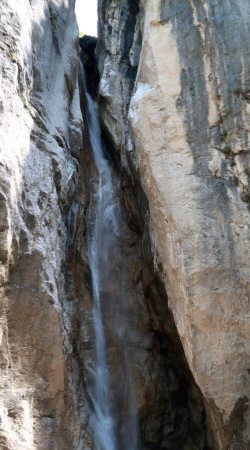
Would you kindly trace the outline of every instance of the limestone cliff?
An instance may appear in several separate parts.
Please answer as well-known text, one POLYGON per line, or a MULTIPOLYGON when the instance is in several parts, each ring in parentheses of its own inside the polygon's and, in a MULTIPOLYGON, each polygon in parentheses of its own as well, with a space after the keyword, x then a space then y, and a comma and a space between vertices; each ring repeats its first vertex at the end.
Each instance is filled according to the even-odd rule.
POLYGON ((1 291, 0 310, 0 448, 13 450, 37 448, 41 449, 78 448, 80 436, 78 407, 82 396, 77 392, 78 368, 71 362, 71 332, 74 307, 66 301, 65 262, 67 231, 65 223, 77 182, 82 128, 77 78, 78 66, 78 54, 77 29, 74 11, 74 0, 36 1, 2 0, 0 6, 0 86, 0 260, 0 287, 1 291))
POLYGON ((246 449, 250 447, 249 402, 250 389, 249 366, 250 362, 249 345, 249 227, 250 223, 249 202, 249 92, 250 86, 249 45, 250 5, 248 1, 190 0, 174 0, 132 1, 101 0, 99 4, 99 35, 100 103, 103 126, 116 151, 121 155, 123 167, 141 181, 143 190, 148 201, 151 244, 156 264, 160 269, 168 299, 168 305, 173 315, 189 367, 202 394, 205 403, 211 448, 228 449, 246 449))
MULTIPOLYGON (((249 56, 250 5, 247 0, 99 0, 99 37, 97 54, 100 77, 99 98, 104 147, 116 184, 115 201, 118 205, 120 242, 123 253, 113 262, 109 285, 101 294, 106 298, 107 352, 113 378, 114 415, 121 449, 129 449, 132 436, 125 424, 137 423, 141 447, 146 450, 192 450, 217 449, 246 450, 250 448, 249 272, 250 176, 249 155, 249 136, 250 60, 249 56), (120 270, 126 289, 120 296, 120 305, 113 311, 110 306, 120 270), (127 317, 122 328, 115 330, 117 315, 127 317), (134 391, 127 396, 132 379, 134 391)), ((78 42, 73 0, 2 0, 0 6, 0 354, 0 448, 12 450, 83 450, 95 448, 90 420, 93 409, 91 390, 94 355, 91 280, 86 244, 87 220, 98 180, 91 153, 88 131, 85 93, 78 88, 78 42)), ((98 73, 94 67, 94 77, 88 83, 90 92, 97 98, 98 73)), ((83 60, 90 62, 87 72, 90 76, 94 52, 91 38, 91 57, 82 54, 83 60)))

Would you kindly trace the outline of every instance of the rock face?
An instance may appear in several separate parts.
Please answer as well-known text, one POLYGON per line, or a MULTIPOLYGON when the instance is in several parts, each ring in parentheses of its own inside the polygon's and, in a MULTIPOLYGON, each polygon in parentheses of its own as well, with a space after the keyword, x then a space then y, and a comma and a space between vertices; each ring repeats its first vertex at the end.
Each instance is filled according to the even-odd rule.
MULTIPOLYGON (((105 230, 107 225, 99 224, 103 230, 101 237, 102 244, 99 248, 99 265, 106 258, 106 262, 100 269, 102 278, 99 296, 105 333, 110 382, 109 397, 116 445, 115 448, 124 450, 153 449, 184 449, 201 450, 206 448, 206 429, 204 407, 201 395, 187 366, 173 319, 168 307, 168 300, 161 281, 154 268, 147 223, 147 203, 137 176, 121 167, 118 154, 111 144, 108 136, 104 132, 103 139, 104 151, 112 163, 110 167, 110 175, 112 179, 112 214, 117 230, 105 230), (108 238, 113 232, 112 250, 108 238)), ((96 397, 92 395, 93 376, 95 356, 93 341, 95 335, 91 318, 92 302, 85 302, 84 314, 78 313, 84 332, 79 334, 78 342, 81 349, 79 353, 84 367, 86 398, 93 398, 96 406, 96 397)), ((96 187, 100 185, 92 161, 91 153, 88 161, 84 162, 86 167, 89 204, 87 215, 89 224, 94 220, 96 205, 96 187)), ((110 194, 108 195, 107 183, 100 197, 110 201, 110 194)), ((107 206, 105 223, 110 224, 109 214, 107 206)), ((87 52, 87 47, 82 42, 83 53, 87 52)), ((88 62, 89 58, 83 54, 83 60, 88 62)), ((87 154, 89 146, 84 144, 87 154)), ((87 76, 87 84, 92 88, 87 76)), ((89 405, 89 415, 93 408, 89 405)), ((83 293, 82 298, 87 298, 83 293)))
POLYGON ((0 7, 0 68, 0 149, 0 309, 0 372, 0 447, 11 450, 36 448, 41 449, 78 448, 80 435, 78 406, 81 400, 81 394, 76 392, 79 372, 77 364, 71 359, 71 337, 74 309, 71 302, 66 302, 65 263, 67 232, 65 222, 78 179, 82 123, 77 79, 78 65, 77 29, 74 11, 74 1, 36 1, 2 0, 0 7))
MULTIPOLYGON (((250 5, 248 1, 190 0, 99 0, 99 23, 98 64, 101 77, 99 99, 105 147, 113 166, 122 213, 120 218, 123 253, 123 274, 129 294, 122 304, 127 318, 119 345, 133 368, 135 403, 127 405, 126 396, 120 389, 123 379, 117 355, 110 344, 109 358, 116 384, 114 391, 118 401, 115 408, 115 420, 123 422, 122 414, 136 416, 143 449, 202 450, 206 448, 239 450, 250 449, 249 270, 250 189, 249 185, 250 75, 249 41, 250 5)), ((93 362, 92 301, 86 245, 86 217, 96 174, 90 154, 87 124, 83 126, 80 105, 85 120, 86 106, 83 91, 79 100, 77 31, 74 12, 74 0, 2 0, 0 6, 0 295, 0 447, 5 449, 76 450, 95 448, 88 425, 91 408, 89 368, 93 362)), ((122 447, 128 448, 127 433, 121 430, 122 447)), ((96 71, 90 85, 96 96, 96 71)), ((129 371, 123 386, 130 384, 129 371)))
POLYGON ((249 91, 250 87, 249 46, 250 4, 246 1, 234 2, 183 0, 174 3, 170 0, 130 1, 103 0, 99 2, 100 32, 99 54, 100 84, 100 103, 103 126, 116 151, 120 153, 125 170, 133 171, 135 177, 139 176, 148 202, 151 243, 156 263, 161 269, 161 275, 168 297, 168 305, 173 315, 188 364, 204 399, 208 422, 210 447, 221 449, 247 449, 250 445, 250 383, 249 370, 250 364, 248 323, 249 319, 249 227, 250 223, 249 202, 249 91))

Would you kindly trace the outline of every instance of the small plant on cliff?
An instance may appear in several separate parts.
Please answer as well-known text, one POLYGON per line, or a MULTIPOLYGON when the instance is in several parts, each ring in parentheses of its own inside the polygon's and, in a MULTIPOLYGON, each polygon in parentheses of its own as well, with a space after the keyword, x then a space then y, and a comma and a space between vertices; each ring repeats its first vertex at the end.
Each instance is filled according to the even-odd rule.
MULTIPOLYGON (((248 186, 244 186, 243 190, 242 188, 241 198, 243 202, 247 203, 248 208, 250 211, 250 184, 246 185, 248 186)), ((249 182, 250 180, 248 180, 248 184, 249 182)))
POLYGON ((233 154, 232 148, 229 144, 225 144, 223 148, 222 149, 223 153, 228 156, 233 154))
POLYGON ((233 178, 234 182, 236 186, 239 186, 240 182, 239 178, 235 175, 233 178))

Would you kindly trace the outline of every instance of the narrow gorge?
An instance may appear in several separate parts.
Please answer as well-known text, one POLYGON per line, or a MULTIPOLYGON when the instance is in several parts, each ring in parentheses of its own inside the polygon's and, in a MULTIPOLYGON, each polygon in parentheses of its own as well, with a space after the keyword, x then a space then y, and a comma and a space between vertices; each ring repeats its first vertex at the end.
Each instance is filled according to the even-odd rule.
POLYGON ((79 39, 73 0, 2 0, 0 6, 0 364, 0 449, 12 450, 250 450, 250 315, 249 188, 250 80, 250 3, 246 0, 98 0, 98 39, 86 35, 79 39))

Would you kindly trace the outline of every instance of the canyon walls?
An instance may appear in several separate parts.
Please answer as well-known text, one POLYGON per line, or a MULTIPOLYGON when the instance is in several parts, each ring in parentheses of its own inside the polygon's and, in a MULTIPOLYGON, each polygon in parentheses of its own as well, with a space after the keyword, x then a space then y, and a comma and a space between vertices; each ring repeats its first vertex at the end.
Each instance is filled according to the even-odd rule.
POLYGON ((148 202, 150 235, 153 254, 168 296, 168 306, 173 315, 189 367, 202 394, 206 408, 210 447, 222 449, 248 449, 250 444, 249 399, 250 390, 249 367, 249 223, 249 91, 250 87, 249 54, 250 5, 248 1, 184 0, 176 2, 170 0, 132 1, 101 0, 99 4, 99 40, 100 98, 101 118, 104 129, 116 152, 120 154, 124 170, 139 177, 148 202))
POLYGON ((80 432, 79 424, 81 393, 77 388, 79 370, 72 360, 71 332, 75 306, 67 298, 67 287, 65 279, 65 264, 67 233, 66 219, 77 185, 82 135, 82 118, 80 110, 77 76, 78 72, 78 35, 73 0, 41 1, 2 0, 0 7, 0 44, 1 48, 0 59, 0 149, 0 294, 0 448, 13 450, 37 448, 41 449, 78 448, 80 432))
MULTIPOLYGON (((93 64, 93 39, 90 58, 82 51, 83 62, 90 62, 88 69, 90 92, 99 102, 103 147, 116 184, 115 199, 119 213, 119 235, 122 252, 118 257, 119 271, 110 260, 110 285, 102 293, 103 298, 117 299, 117 272, 121 279, 120 304, 114 311, 106 301, 108 363, 114 380, 112 413, 120 434, 121 450, 129 449, 131 430, 141 436, 131 439, 145 450, 173 449, 194 450, 215 449, 246 450, 250 448, 249 262, 250 189, 249 185, 250 69, 250 3, 246 0, 99 0, 99 38, 96 52, 100 77, 99 92, 97 86, 99 76, 93 64), (133 419, 139 429, 123 427, 133 419), (122 327, 117 327, 117 316, 126 318, 122 327)), ((0 448, 12 450, 83 450, 95 448, 90 420, 93 409, 91 394, 94 343, 91 284, 87 245, 89 205, 98 182, 88 137, 87 108, 82 79, 78 88, 79 47, 73 0, 2 0, 0 6, 0 366, 0 448)))

